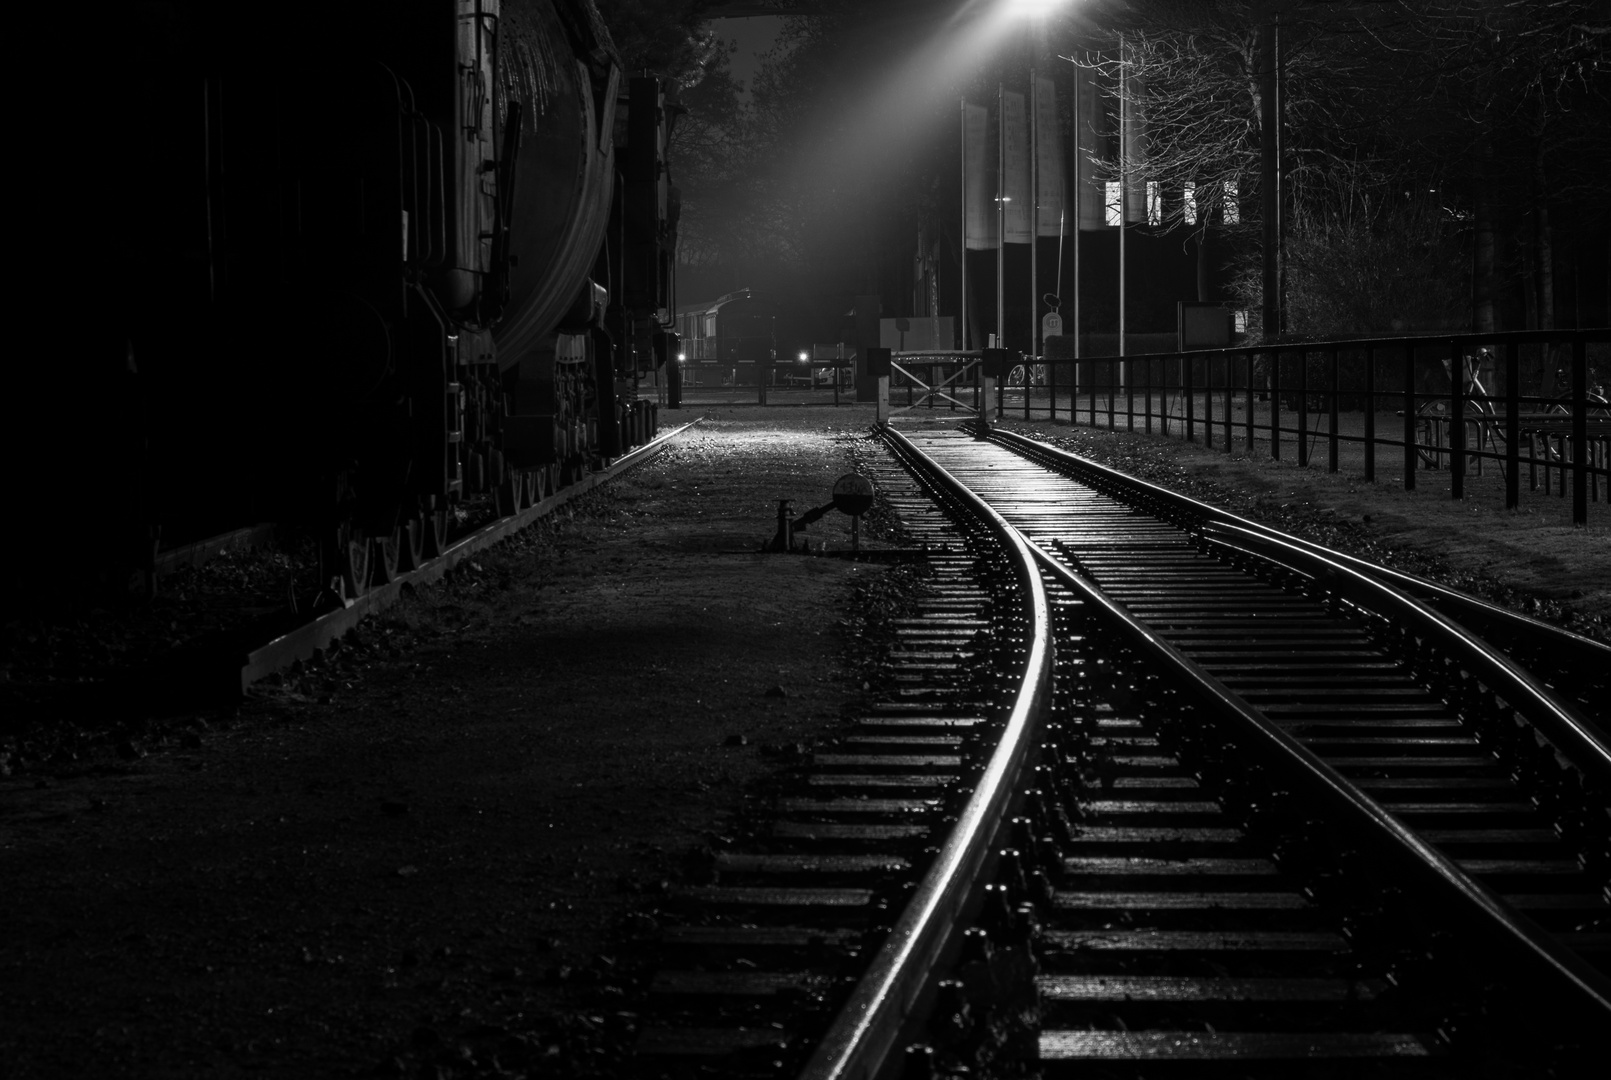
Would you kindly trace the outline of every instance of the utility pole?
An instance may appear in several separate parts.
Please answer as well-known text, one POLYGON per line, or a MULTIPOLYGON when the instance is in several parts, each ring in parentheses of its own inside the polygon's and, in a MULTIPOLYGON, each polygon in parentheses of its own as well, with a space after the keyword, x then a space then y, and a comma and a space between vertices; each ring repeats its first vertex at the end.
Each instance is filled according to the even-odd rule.
POLYGON ((1262 245, 1262 315, 1263 337, 1267 341, 1278 339, 1282 331, 1280 253, 1282 229, 1279 154, 1280 113, 1278 95, 1278 16, 1259 24, 1256 31, 1257 67, 1259 86, 1262 245))

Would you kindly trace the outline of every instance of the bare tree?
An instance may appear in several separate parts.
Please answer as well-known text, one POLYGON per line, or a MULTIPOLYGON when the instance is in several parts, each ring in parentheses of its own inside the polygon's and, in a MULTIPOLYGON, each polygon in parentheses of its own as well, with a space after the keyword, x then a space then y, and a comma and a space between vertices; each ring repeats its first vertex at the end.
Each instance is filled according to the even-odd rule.
MULTIPOLYGON (((1225 230, 1237 238, 1239 294, 1248 302, 1266 301, 1271 274, 1249 275, 1244 261, 1260 256, 1271 266, 1272 229, 1254 246, 1276 204, 1268 190, 1274 140, 1270 124, 1267 42, 1280 41, 1281 191, 1293 253, 1322 251, 1324 239, 1355 238, 1343 248, 1371 258, 1368 235, 1401 229, 1408 213, 1419 230, 1436 226, 1470 244, 1474 328, 1494 328, 1494 298, 1505 284, 1499 262, 1508 237, 1519 255, 1534 325, 1551 326, 1551 212, 1568 206, 1575 219, 1604 220, 1611 169, 1611 124, 1607 124, 1607 22, 1603 5, 1577 0, 1225 0, 1138 5, 1112 25, 1123 28, 1123 48, 1111 41, 1093 65, 1111 85, 1122 75, 1145 122, 1146 138, 1123 164, 1134 183, 1155 182, 1176 194, 1163 204, 1164 227, 1225 230), (1182 198, 1184 184, 1194 184, 1194 199, 1182 198), (1226 204, 1233 190, 1239 203, 1232 214, 1226 204)), ((1307 291, 1289 290, 1292 329, 1333 323, 1338 310, 1307 291)), ((1430 291, 1406 310, 1442 311, 1445 282, 1430 291)), ((1448 272, 1443 244, 1430 260, 1448 272)), ((1364 272, 1333 279, 1364 283, 1364 272)), ((1355 312, 1374 307, 1362 296, 1355 312)))

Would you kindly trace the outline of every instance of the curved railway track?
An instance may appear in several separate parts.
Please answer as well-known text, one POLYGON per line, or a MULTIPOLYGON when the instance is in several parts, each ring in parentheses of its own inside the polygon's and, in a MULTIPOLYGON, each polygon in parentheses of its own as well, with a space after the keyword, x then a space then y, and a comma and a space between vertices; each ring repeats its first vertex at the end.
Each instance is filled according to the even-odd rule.
MULTIPOLYGON (((1458 1075, 1571 1075, 1591 1045, 1588 1025, 1609 1019, 1608 965, 1611 755, 1594 725, 1469 633, 1344 560, 1196 507, 1184 525, 1178 504, 1102 470, 1095 488, 1083 463, 1013 436, 982 442, 956 432, 915 432, 910 441, 995 507, 1033 543, 1048 578, 1084 597, 1087 692, 1058 691, 1070 719, 1061 738, 1072 827, 1050 869, 1042 947, 1041 1066, 1098 1061, 1120 1073, 1182 1060, 1242 1073, 1261 1060, 1276 1074, 1355 1075, 1354 1069, 1442 1070, 1458 1075), (1553 1010, 1553 1050, 1529 1040, 1553 1010), (1542 1012, 1514 991, 1519 984, 1558 1004, 1542 1012)), ((1541 632, 1523 624, 1508 628, 1514 641, 1541 632)), ((1078 648, 1060 633, 1061 655, 1078 648)))
POLYGON ((653 943, 657 961, 634 1063, 641 1075, 856 1077, 964 1075, 1489 1076, 1600 1075, 1599 1037, 1609 1021, 1607 747, 1582 714, 1461 627, 1345 561, 1236 522, 1163 520, 1068 476, 1075 466, 950 431, 886 436, 897 462, 879 482, 930 553, 927 592, 895 627, 885 683, 843 737, 805 756, 727 849, 717 852, 653 943))
POLYGON ((923 491, 892 461, 878 481, 900 508, 905 531, 927 550, 927 576, 911 615, 893 620, 893 640, 881 662, 886 678, 841 736, 801 757, 744 831, 702 867, 702 881, 677 890, 668 923, 647 943, 656 965, 636 1047, 635 1067, 642 1075, 870 1075, 889 1058, 931 992, 932 974, 954 955, 995 867, 998 833, 1009 827, 1021 772, 1027 767, 1050 678, 1049 622, 1043 589, 1023 542, 980 502, 930 476, 923 491))

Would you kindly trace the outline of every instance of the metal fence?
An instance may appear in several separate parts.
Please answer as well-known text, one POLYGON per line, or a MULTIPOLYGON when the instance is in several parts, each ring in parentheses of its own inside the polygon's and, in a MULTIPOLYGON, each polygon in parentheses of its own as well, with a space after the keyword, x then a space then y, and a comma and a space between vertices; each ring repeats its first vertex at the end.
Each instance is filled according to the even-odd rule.
POLYGON ((663 403, 672 408, 714 405, 853 404, 856 400, 854 381, 854 357, 825 360, 737 364, 686 363, 679 368, 674 387, 668 371, 664 380, 657 371, 654 381, 663 403))
MULTIPOLYGON (((1571 499, 1571 520, 1586 525, 1591 501, 1611 500, 1611 408, 1605 388, 1611 377, 1611 328, 1318 342, 1122 357, 1039 357, 1019 366, 997 387, 997 414, 1072 421, 1083 425, 1174 437, 1231 452, 1262 453, 1308 466, 1318 447, 1328 471, 1355 470, 1374 482, 1380 469, 1402 465, 1402 486, 1413 491, 1421 474, 1446 475, 1452 498, 1466 498, 1467 478, 1498 470, 1507 509, 1520 506, 1523 476, 1528 490, 1571 499)), ((892 406, 900 401, 899 382, 891 390, 892 406)))

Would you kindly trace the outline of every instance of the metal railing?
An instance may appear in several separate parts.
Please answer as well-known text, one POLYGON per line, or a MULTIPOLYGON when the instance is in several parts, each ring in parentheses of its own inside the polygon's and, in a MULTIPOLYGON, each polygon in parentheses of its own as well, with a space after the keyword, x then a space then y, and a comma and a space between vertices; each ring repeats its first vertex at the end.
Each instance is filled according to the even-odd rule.
POLYGON ((931 410, 940 407, 976 415, 980 408, 982 351, 927 351, 894 353, 891 364, 891 395, 898 398, 900 389, 905 388, 906 404, 891 409, 898 413, 925 406, 931 410))
POLYGON ((1571 495, 1571 520, 1586 525, 1591 501, 1611 500, 1611 407, 1605 387, 1611 380, 1611 327, 1573 331, 1542 331, 1310 342, 1121 357, 1034 357, 997 389, 997 415, 1060 419, 1101 428, 1175 437, 1231 452, 1264 453, 1279 461, 1289 450, 1306 467, 1320 444, 1328 471, 1355 470, 1372 483, 1383 465, 1403 467, 1393 478, 1414 491, 1420 473, 1446 474, 1452 498, 1466 498, 1469 479, 1495 467, 1502 478, 1505 507, 1518 508, 1525 472, 1528 491, 1571 495))

